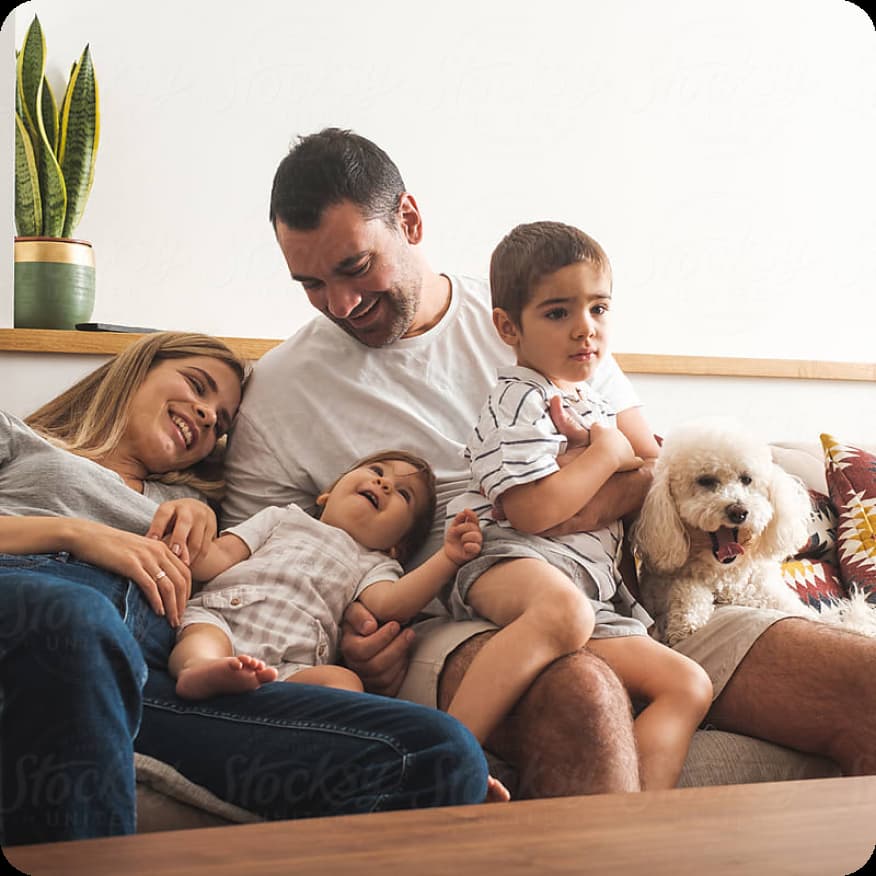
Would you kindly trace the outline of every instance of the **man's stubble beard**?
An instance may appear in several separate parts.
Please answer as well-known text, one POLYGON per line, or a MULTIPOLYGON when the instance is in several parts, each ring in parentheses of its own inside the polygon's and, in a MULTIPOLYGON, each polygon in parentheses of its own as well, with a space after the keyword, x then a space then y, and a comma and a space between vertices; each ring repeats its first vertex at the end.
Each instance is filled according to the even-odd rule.
POLYGON ((368 332, 358 332, 345 320, 339 320, 326 313, 332 321, 358 342, 368 347, 377 348, 388 346, 400 339, 407 333, 414 321, 421 302, 422 290, 422 280, 417 281, 412 278, 409 283, 400 283, 380 295, 381 300, 377 306, 387 308, 389 314, 380 327, 368 332), (406 293, 401 289, 404 284, 411 290, 406 293))

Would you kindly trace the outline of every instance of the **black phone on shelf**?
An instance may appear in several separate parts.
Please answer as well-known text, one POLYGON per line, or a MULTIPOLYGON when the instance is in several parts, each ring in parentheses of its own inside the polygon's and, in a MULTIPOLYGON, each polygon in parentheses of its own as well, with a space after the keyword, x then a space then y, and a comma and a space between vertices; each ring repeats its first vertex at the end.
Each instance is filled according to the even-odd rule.
POLYGON ((75 324, 76 329, 82 331, 105 332, 144 333, 150 333, 160 331, 159 329, 115 324, 99 322, 84 322, 75 324))

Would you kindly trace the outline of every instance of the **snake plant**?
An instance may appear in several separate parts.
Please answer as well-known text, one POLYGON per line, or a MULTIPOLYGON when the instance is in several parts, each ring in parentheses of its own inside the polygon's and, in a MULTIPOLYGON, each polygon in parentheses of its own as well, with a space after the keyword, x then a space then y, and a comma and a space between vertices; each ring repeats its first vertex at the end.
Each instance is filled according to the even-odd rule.
POLYGON ((36 15, 26 33, 21 50, 17 53, 15 201, 15 218, 18 235, 25 236, 70 237, 80 220, 92 187, 100 124, 98 86, 88 44, 73 65, 60 110, 45 75, 46 61, 45 37, 36 15))

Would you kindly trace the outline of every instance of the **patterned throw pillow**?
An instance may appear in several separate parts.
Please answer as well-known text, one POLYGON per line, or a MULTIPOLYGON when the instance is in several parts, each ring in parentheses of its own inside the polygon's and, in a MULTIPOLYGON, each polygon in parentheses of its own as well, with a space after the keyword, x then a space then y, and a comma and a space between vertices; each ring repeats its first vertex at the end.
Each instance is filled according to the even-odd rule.
POLYGON ((798 558, 786 561, 782 565, 782 573, 785 583, 794 590, 803 602, 818 611, 835 604, 839 600, 845 598, 846 593, 837 567, 829 561, 798 558))
POLYGON ((853 445, 841 442, 829 434, 821 434, 821 440, 825 453, 826 474, 830 498, 838 514, 837 552, 840 575, 847 591, 859 590, 867 594, 869 601, 876 602, 876 456, 853 445))
POLYGON ((819 611, 834 604, 847 595, 837 566, 836 544, 838 517, 829 497, 818 491, 810 489, 809 493, 812 504, 812 514, 809 538, 793 558, 782 563, 782 573, 784 581, 807 605, 819 611))
POLYGON ((812 517, 810 523, 808 540, 794 556, 798 559, 825 560, 836 567, 837 561, 836 549, 837 543, 837 537, 838 515, 828 496, 816 490, 808 489, 809 494, 812 504, 812 517))

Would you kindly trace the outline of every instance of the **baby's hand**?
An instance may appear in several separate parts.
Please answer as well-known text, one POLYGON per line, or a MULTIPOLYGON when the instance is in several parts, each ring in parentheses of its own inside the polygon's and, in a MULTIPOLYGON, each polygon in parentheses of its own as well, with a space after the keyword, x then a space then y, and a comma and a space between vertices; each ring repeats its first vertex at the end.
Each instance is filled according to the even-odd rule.
POLYGON ((180 557, 186 565, 191 566, 208 547, 217 534, 217 521, 215 513, 207 504, 192 498, 183 498, 164 502, 157 509, 146 536, 164 541, 174 554, 180 557))
POLYGON ((468 508, 457 514, 445 533, 444 551, 448 558, 456 565, 461 565, 480 554, 483 538, 478 519, 474 512, 468 508))
POLYGON ((636 455, 630 443, 622 431, 616 427, 595 423, 590 428, 591 448, 603 453, 610 454, 615 461, 615 471, 627 471, 637 469, 643 464, 643 460, 636 455))

